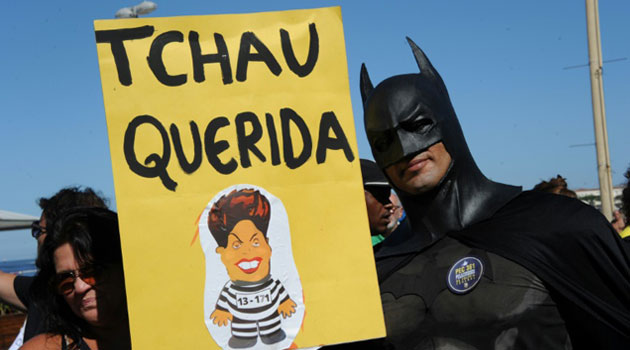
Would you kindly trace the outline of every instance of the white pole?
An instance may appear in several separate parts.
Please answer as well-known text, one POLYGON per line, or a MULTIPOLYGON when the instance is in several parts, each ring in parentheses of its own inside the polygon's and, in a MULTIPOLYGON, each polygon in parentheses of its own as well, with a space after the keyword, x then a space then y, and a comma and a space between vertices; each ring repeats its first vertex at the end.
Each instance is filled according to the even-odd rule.
POLYGON ((599 28, 598 0, 586 0, 586 10, 590 75, 594 126, 597 157, 597 165, 600 188, 601 210, 608 220, 612 219, 614 204, 609 151, 608 144, 603 90, 601 46, 599 28))

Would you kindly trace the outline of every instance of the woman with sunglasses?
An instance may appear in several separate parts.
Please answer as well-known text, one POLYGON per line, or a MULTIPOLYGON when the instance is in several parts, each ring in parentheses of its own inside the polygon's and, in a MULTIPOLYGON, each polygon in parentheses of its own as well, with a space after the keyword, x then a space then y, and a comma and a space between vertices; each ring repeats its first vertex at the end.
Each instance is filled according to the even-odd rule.
POLYGON ((71 211, 54 223, 53 230, 49 230, 37 263, 41 271, 34 282, 39 295, 35 295, 35 301, 41 305, 46 315, 47 334, 42 334, 28 341, 21 349, 26 350, 38 349, 57 350, 106 350, 110 349, 121 350, 130 349, 130 340, 118 225, 116 213, 102 208, 79 208, 71 211))

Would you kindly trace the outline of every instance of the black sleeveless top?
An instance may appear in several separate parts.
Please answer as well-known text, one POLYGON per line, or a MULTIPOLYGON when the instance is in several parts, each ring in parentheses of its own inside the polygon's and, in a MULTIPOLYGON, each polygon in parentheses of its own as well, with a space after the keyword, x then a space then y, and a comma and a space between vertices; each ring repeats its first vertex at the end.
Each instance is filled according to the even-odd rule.
MULTIPOLYGON (((68 350, 69 348, 68 342, 68 338, 65 336, 63 336, 61 342, 61 349, 64 350, 68 350)), ((91 350, 89 346, 82 340, 81 340, 79 344, 79 350, 91 350)))

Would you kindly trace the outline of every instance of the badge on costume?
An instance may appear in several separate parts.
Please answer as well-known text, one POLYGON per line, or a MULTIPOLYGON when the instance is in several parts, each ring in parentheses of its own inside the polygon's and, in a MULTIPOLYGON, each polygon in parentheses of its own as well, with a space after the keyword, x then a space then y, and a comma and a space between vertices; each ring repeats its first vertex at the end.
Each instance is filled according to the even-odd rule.
POLYGON ((474 288, 481 279, 483 272, 483 264, 481 260, 475 257, 469 257, 465 257, 457 261, 450 269, 447 278, 447 284, 450 291, 456 294, 465 294, 474 288))

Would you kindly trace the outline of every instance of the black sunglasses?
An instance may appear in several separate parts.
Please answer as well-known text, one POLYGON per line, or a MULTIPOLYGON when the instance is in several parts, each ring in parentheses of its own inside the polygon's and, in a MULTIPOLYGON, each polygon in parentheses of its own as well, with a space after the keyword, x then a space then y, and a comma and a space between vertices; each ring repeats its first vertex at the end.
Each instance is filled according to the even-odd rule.
POLYGON ((34 221, 31 226, 31 233, 33 238, 37 239, 42 235, 47 233, 46 228, 41 226, 40 227, 39 221, 34 221))
POLYGON ((365 190, 369 192, 374 196, 376 200, 385 205, 392 203, 390 202, 391 188, 387 186, 364 186, 365 190))

